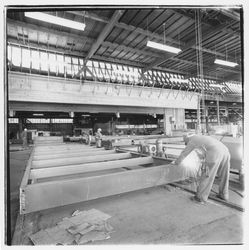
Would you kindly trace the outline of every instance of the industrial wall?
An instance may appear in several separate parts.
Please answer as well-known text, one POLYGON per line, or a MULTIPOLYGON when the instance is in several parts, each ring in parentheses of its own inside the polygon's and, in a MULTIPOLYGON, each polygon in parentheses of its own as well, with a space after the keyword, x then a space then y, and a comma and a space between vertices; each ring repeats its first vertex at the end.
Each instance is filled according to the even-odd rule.
POLYGON ((121 84, 117 84, 98 82, 82 82, 78 80, 70 79, 72 80, 67 79, 28 74, 13 72, 9 72, 8 77, 9 97, 9 101, 39 102, 42 103, 56 103, 79 104, 102 105, 110 105, 132 107, 139 107, 170 108, 183 108, 196 109, 197 107, 198 93, 169 89, 162 89, 150 87, 132 86, 121 84))

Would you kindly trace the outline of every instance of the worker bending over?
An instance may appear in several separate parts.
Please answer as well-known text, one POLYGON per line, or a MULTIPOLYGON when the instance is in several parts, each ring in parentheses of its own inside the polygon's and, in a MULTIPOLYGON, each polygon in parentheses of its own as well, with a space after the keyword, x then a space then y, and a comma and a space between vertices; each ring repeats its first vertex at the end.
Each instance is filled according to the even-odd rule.
MULTIPOLYGON (((196 194, 192 199, 199 202, 203 203, 207 201, 210 192, 216 175, 220 178, 219 191, 218 197, 224 200, 229 200, 229 193, 228 189, 229 185, 230 159, 230 154, 228 148, 221 142, 213 137, 201 135, 191 135, 184 138, 186 146, 179 157, 175 163, 181 165, 185 158, 194 150, 201 152, 203 159, 202 165, 200 166, 202 171, 200 176, 196 194)), ((195 163, 193 161, 190 165, 195 163)))

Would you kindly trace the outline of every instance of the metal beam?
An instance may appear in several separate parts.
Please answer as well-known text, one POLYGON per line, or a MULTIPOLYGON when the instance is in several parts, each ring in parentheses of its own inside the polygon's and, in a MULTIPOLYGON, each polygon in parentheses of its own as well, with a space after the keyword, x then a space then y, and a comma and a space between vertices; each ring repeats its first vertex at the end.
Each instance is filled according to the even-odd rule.
POLYGON ((75 152, 71 152, 69 149, 69 151, 65 153, 66 152, 60 152, 60 151, 56 153, 56 152, 52 155, 47 154, 39 155, 34 155, 34 158, 32 158, 36 161, 46 160, 53 159, 59 159, 63 158, 63 159, 80 157, 89 156, 96 156, 96 154, 99 155, 105 155, 114 154, 115 152, 115 150, 111 150, 95 151, 96 150, 88 151, 84 151, 84 147, 82 150, 83 151, 75 152))
POLYGON ((130 158, 131 157, 130 153, 122 153, 116 154, 118 153, 114 153, 112 154, 100 155, 77 157, 78 158, 75 157, 70 159, 66 158, 54 159, 56 160, 51 159, 38 161, 36 160, 32 161, 32 168, 45 168, 59 166, 71 165, 87 163, 93 162, 97 162, 110 160, 114 160, 130 158))
MULTIPOLYGON (((116 24, 115 22, 115 27, 117 27, 123 29, 139 34, 143 35, 147 37, 154 38, 161 40, 163 40, 163 39, 162 35, 152 32, 151 31, 142 29, 143 28, 136 27, 132 25, 121 22, 117 22, 116 24)), ((85 14, 82 13, 78 11, 67 11, 76 15, 77 15, 92 19, 100 22, 108 23, 111 21, 105 17, 101 17, 96 15, 97 14, 90 13, 86 11, 85 14)), ((184 42, 179 42, 179 41, 174 39, 167 36, 167 41, 170 43, 180 45, 178 44, 184 45, 184 42)))
POLYGON ((90 59, 97 50, 101 44, 105 39, 113 28, 116 22, 117 22, 124 12, 124 10, 116 10, 113 15, 109 22, 104 28, 98 37, 96 42, 93 45, 88 53, 86 57, 86 60, 90 59))
MULTIPOLYGON (((223 28, 225 29, 223 31, 229 34, 231 34, 235 36, 236 37, 240 37, 240 32, 232 30, 229 26, 231 26, 229 25, 223 28)), ((176 10, 174 10, 174 12, 179 14, 179 15, 187 17, 193 20, 195 20, 195 17, 192 15, 185 12, 183 13, 184 12, 180 9, 176 10)), ((236 21, 240 21, 240 18, 236 12, 235 17, 232 17, 232 16, 231 12, 229 12, 225 14, 228 16, 229 15, 230 15, 229 17, 236 21)), ((208 22, 204 20, 202 20, 202 23, 206 25, 206 26, 212 28, 216 28, 208 22)), ((226 13, 222 13, 224 14, 226 13)))
POLYGON ((230 9, 225 9, 221 8, 219 9, 221 13, 230 18, 236 21, 240 22, 240 14, 230 9))
POLYGON ((109 47, 116 50, 119 49, 120 51, 123 50, 126 52, 131 52, 135 54, 142 55, 144 55, 152 57, 156 57, 160 58, 162 56, 160 55, 159 54, 148 51, 138 49, 126 46, 121 44, 113 43, 106 41, 101 44, 104 47, 109 47))
MULTIPOLYGON (((164 58, 161 58, 156 60, 148 66, 143 69, 146 71, 147 71, 151 69, 156 66, 157 66, 163 63, 168 59, 173 57, 177 55, 173 54, 170 54, 172 55, 167 54, 164 58)), ((213 28, 208 31, 210 32, 205 33, 205 34, 202 38, 203 42, 206 38, 207 39, 212 35, 219 32, 223 31, 223 29, 228 25, 219 25, 215 28, 213 28)), ((186 45, 182 47, 182 53, 193 46, 197 45, 195 39, 193 39, 191 40, 185 44, 186 45)))
POLYGON ((21 187, 20 191, 22 195, 22 199, 20 203, 21 208, 20 210, 21 214, 24 214, 45 209, 86 201, 109 196, 133 191, 157 186, 175 182, 186 179, 185 174, 181 168, 168 164, 170 165, 163 165, 146 168, 108 174, 94 176, 51 181, 26 185, 21 187))
POLYGON ((30 175, 31 178, 34 179, 44 178, 51 177, 68 175, 84 173, 96 171, 113 169, 120 168, 127 168, 134 167, 140 165, 149 164, 153 163, 153 158, 149 156, 147 157, 140 157, 122 160, 114 161, 101 162, 97 163, 97 162, 87 164, 73 165, 60 167, 56 167, 41 169, 32 169, 30 175))

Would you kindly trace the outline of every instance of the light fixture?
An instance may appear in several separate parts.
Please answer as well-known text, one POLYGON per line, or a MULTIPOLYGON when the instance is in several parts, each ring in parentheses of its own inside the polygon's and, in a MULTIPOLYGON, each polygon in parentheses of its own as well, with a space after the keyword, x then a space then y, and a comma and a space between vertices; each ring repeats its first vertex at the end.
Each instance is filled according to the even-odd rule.
POLYGON ((84 31, 85 27, 85 24, 83 23, 78 22, 63 18, 48 14, 40 12, 25 12, 25 16, 31 18, 46 22, 54 24, 59 25, 73 29, 84 31))
POLYGON ((44 116, 44 114, 38 113, 33 113, 33 116, 44 116))
POLYGON ((170 46, 163 44, 151 41, 147 41, 147 46, 152 48, 165 51, 177 54, 182 51, 181 49, 170 46))
POLYGON ((232 62, 219 59, 215 59, 214 63, 225 66, 234 67, 238 65, 237 63, 232 62))
POLYGON ((118 111, 116 114, 117 119, 118 118, 120 118, 120 113, 118 111))
POLYGON ((154 112, 153 117, 156 118, 157 116, 156 112, 155 114, 154 112))

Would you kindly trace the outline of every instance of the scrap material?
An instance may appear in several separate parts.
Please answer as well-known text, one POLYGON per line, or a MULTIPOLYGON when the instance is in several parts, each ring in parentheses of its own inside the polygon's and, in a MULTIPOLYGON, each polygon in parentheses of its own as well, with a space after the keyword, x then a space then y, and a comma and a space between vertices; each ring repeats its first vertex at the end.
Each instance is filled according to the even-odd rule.
POLYGON ((87 211, 77 211, 73 213, 72 217, 68 218, 65 218, 61 221, 57 223, 57 225, 51 228, 41 230, 36 233, 29 236, 32 242, 36 245, 60 245, 83 244, 99 240, 104 240, 110 238, 110 233, 113 232, 113 228, 107 221, 111 216, 100 211, 95 209, 92 209, 87 211))

